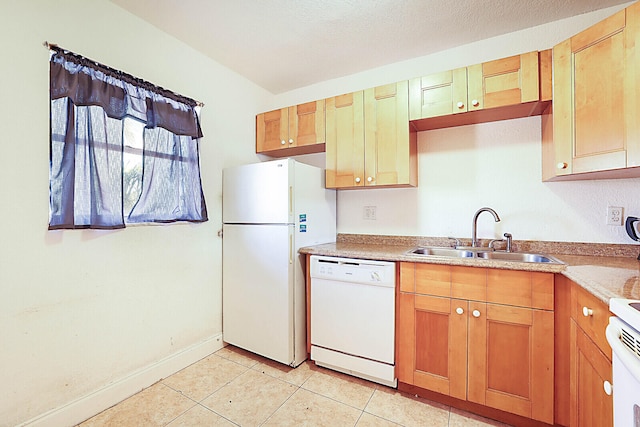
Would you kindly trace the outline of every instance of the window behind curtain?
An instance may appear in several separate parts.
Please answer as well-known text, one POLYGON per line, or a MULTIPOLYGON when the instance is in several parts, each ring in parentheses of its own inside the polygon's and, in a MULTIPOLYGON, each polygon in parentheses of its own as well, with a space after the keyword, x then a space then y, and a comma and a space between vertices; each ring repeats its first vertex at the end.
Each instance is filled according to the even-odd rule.
POLYGON ((202 135, 196 108, 196 102, 67 51, 58 50, 53 53, 50 60, 51 133, 50 146, 50 214, 49 229, 66 229, 89 228, 107 229, 124 228, 126 223, 166 223, 179 221, 202 222, 208 219, 201 183, 199 164, 199 139, 202 135))

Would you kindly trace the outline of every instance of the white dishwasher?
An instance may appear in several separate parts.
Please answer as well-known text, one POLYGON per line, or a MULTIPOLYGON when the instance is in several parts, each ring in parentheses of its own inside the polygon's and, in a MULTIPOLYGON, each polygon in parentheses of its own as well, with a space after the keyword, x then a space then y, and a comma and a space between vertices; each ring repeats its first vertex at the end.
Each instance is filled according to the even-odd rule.
POLYGON ((390 262, 319 256, 312 256, 310 269, 311 285, 310 305, 311 309, 311 358, 318 365, 322 366, 392 387, 396 387, 395 366, 395 263, 390 262))

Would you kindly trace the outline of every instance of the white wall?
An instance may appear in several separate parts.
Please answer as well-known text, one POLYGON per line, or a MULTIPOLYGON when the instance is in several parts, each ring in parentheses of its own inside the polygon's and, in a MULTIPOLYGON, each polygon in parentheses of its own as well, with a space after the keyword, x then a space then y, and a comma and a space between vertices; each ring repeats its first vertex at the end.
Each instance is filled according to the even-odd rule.
MULTIPOLYGON (((258 112, 530 50, 545 48, 612 13, 614 9, 584 16, 304 88, 275 97, 105 0, 3 0, 0 4, 0 35, 4 41, 0 73, 0 131, 3 151, 0 161, 0 196, 3 212, 0 224, 0 389, 0 426, 13 426, 125 382, 141 372, 159 373, 153 366, 179 367, 180 355, 214 345, 221 332, 221 243, 215 234, 221 226, 221 168, 260 159, 254 153, 254 119, 258 112), (48 231, 48 52, 41 46, 44 39, 203 102, 201 157, 203 185, 211 221, 198 225, 132 227, 119 231, 48 231), (174 356, 178 362, 161 364, 174 356)), ((472 212, 482 205, 494 206, 504 219, 496 230, 488 217, 481 220, 480 236, 510 231, 516 239, 531 238, 558 240, 626 242, 619 231, 603 225, 606 204, 625 205, 629 214, 640 214, 635 180, 542 184, 539 179, 539 117, 429 132, 420 134, 420 186, 416 189, 341 191, 339 198, 339 232, 468 236, 472 212), (362 207, 377 205, 377 221, 362 221, 362 207)), ((302 156, 305 162, 324 165, 324 155, 302 156)), ((114 403, 106 398, 92 405, 114 403)))
POLYGON ((227 165, 255 160, 254 114, 267 108, 272 95, 107 1, 59 0, 3 0, 0 4, 0 38, 4 41, 0 68, 0 130, 2 149, 0 160, 0 198, 2 205, 0 228, 0 426, 12 426, 119 383, 179 354, 186 361, 193 354, 220 344, 221 322, 221 241, 215 234, 221 226, 221 169, 227 165), (48 52, 41 44, 46 40, 203 102, 202 121, 204 136, 201 143, 202 180, 210 218, 205 224, 135 227, 119 231, 47 231, 49 131, 48 112, 48 52))
MULTIPOLYGON (((501 237, 504 232, 511 232, 516 240, 535 240, 616 243, 632 243, 622 227, 605 225, 607 206, 622 206, 626 215, 640 215, 640 179, 607 180, 551 183, 541 183, 541 138, 540 117, 528 118, 423 132, 419 133, 419 187, 414 189, 345 190, 338 193, 338 233, 471 237, 472 214, 482 206, 495 208, 502 220, 497 225, 489 215, 480 217, 477 236, 485 238, 501 237), (364 206, 377 206, 376 221, 362 219, 364 206)), ((276 96, 274 108, 326 97, 534 50, 546 49, 614 13, 626 5, 621 5, 506 35, 476 42, 472 44, 311 86, 276 96)), ((309 162, 322 165, 325 156, 316 154, 309 162)))

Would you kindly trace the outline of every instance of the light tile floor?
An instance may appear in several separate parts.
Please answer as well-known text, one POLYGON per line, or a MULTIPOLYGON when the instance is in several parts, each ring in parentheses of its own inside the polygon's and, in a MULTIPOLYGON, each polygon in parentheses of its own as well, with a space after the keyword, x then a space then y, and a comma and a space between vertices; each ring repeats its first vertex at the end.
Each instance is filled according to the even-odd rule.
POLYGON ((306 361, 295 370, 232 346, 228 346, 144 390, 128 399, 82 423, 79 427, 110 426, 166 426, 170 427, 223 426, 344 426, 370 427, 389 426, 454 427, 509 426, 424 399, 416 398, 393 389, 316 366, 313 362, 306 361))

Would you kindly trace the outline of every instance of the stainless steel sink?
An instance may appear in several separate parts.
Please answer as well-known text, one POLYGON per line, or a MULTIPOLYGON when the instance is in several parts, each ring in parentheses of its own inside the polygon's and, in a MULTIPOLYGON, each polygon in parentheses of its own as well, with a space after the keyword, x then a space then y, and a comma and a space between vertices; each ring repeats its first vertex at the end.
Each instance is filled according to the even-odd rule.
POLYGON ((484 252, 477 252, 477 258, 487 259, 531 263, 547 263, 562 264, 562 262, 550 256, 546 255, 530 253, 508 252, 495 252, 488 251, 484 252))
POLYGON ((447 247, 418 247, 407 252, 414 255, 455 258, 474 258, 495 260, 532 263, 541 263, 562 264, 562 262, 553 257, 547 255, 531 253, 509 252, 494 251, 478 250, 478 248, 473 248, 473 250, 449 248, 447 247))
POLYGON ((474 257, 474 252, 466 250, 450 248, 440 247, 419 247, 408 252, 412 254, 430 256, 444 257, 459 258, 469 258, 474 257))

